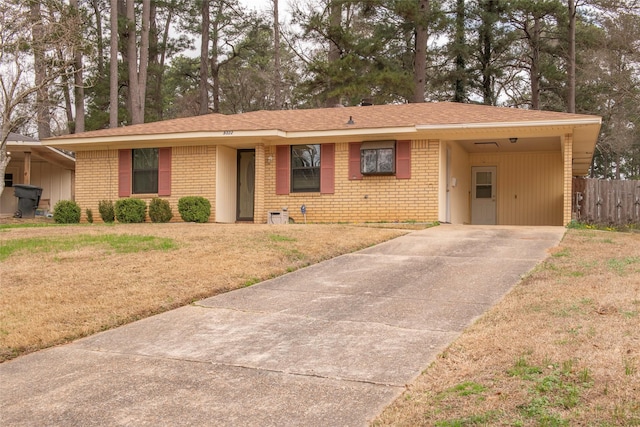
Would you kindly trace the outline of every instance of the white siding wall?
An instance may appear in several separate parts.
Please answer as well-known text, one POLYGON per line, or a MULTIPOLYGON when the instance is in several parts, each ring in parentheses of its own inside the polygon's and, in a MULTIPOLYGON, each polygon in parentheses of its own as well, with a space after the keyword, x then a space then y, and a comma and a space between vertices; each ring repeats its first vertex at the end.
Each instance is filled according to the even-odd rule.
POLYGON ((508 153, 470 154, 470 160, 471 166, 497 166, 497 223, 501 225, 563 225, 563 162, 560 152, 531 152, 527 153, 508 153))
MULTIPOLYGON (((52 210, 56 203, 61 200, 72 200, 73 194, 73 171, 61 168, 46 162, 32 161, 31 166, 31 184, 43 188, 41 199, 49 200, 50 208, 52 210)), ((17 208, 17 199, 12 188, 5 188, 0 201, 0 214, 13 214, 17 208)), ((5 173, 14 173, 14 184, 19 184, 23 183, 23 165, 18 165, 10 164, 5 173)))
POLYGON ((216 188, 216 222, 225 223, 234 223, 236 219, 237 178, 237 151, 231 148, 219 145, 217 147, 216 188))

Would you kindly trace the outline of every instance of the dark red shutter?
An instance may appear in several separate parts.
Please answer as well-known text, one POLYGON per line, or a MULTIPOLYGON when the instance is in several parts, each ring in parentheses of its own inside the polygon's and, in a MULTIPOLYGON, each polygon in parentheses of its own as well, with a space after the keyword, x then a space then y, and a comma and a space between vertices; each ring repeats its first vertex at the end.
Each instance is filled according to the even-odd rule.
POLYGON ((335 190, 335 144, 331 143, 332 144, 321 144, 321 175, 320 190, 321 194, 333 194, 335 190))
POLYGON ((411 179, 411 141, 396 141, 396 179, 411 179))
POLYGON ((361 154, 360 153, 361 143, 349 143, 349 149, 348 172, 349 173, 348 180, 362 180, 363 176, 361 173, 360 158, 361 154))
POLYGON ((119 197, 129 197, 131 193, 131 186, 132 164, 132 150, 128 149, 123 149, 118 151, 118 193, 119 197))
POLYGON ((158 196, 171 196, 171 172, 172 150, 171 146, 166 148, 159 148, 158 169, 158 196))
POLYGON ((278 145, 276 148, 276 195, 287 195, 290 191, 290 186, 289 182, 290 178, 290 146, 286 145, 278 145))

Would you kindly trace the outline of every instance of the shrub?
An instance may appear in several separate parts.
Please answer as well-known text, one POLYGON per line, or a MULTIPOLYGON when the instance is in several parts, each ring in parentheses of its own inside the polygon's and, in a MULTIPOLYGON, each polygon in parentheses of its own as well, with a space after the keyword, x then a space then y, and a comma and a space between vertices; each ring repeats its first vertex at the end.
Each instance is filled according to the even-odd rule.
POLYGON ((93 215, 92 210, 88 208, 88 209, 85 210, 85 215, 86 213, 87 220, 89 223, 93 223, 93 215))
POLYGON ((54 207, 53 219, 57 223, 71 224, 72 223, 80 223, 81 210, 77 203, 73 201, 69 200, 59 200, 54 207))
POLYGON ((145 221, 147 205, 143 200, 135 198, 126 198, 124 199, 119 199, 115 204, 115 216, 118 221, 122 223, 141 223, 145 221))
POLYGON ((100 215, 102 219, 105 223, 113 223, 115 220, 115 214, 114 205, 111 200, 103 200, 99 202, 98 208, 100 215))
POLYGON ((189 196, 179 199, 178 206, 178 210, 183 221, 188 222, 196 222, 203 223, 208 222, 211 211, 211 206, 209 201, 205 198, 197 196, 189 196))
POLYGON ((173 216, 169 202, 166 200, 158 198, 153 198, 149 205, 149 216, 152 222, 163 223, 169 222, 173 216))

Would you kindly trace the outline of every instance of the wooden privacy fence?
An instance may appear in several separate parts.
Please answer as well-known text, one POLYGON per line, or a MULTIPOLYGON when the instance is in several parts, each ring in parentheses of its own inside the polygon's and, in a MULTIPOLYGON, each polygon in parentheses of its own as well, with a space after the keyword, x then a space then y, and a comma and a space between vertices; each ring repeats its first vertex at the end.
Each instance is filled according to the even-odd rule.
POLYGON ((640 181, 604 180, 581 178, 573 178, 573 184, 572 211, 574 219, 583 222, 607 225, 617 225, 640 224, 640 181))

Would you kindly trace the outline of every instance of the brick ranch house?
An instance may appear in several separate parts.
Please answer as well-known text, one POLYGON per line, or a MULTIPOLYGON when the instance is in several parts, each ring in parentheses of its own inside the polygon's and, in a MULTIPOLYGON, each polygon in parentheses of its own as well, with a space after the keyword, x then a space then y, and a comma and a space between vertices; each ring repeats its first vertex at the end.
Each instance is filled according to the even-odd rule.
POLYGON ((178 221, 177 202, 182 196, 203 196, 212 203, 211 222, 230 223, 238 221, 267 222, 270 212, 288 208, 289 216, 299 223, 302 219, 301 208, 304 204, 308 222, 436 221, 456 223, 518 225, 566 225, 571 219, 571 178, 588 172, 602 121, 596 116, 442 102, 436 103, 366 106, 300 110, 261 111, 232 115, 213 114, 63 136, 47 140, 45 144, 76 152, 76 201, 82 208, 97 211, 98 201, 132 197, 148 200, 157 196, 169 201, 178 221))

